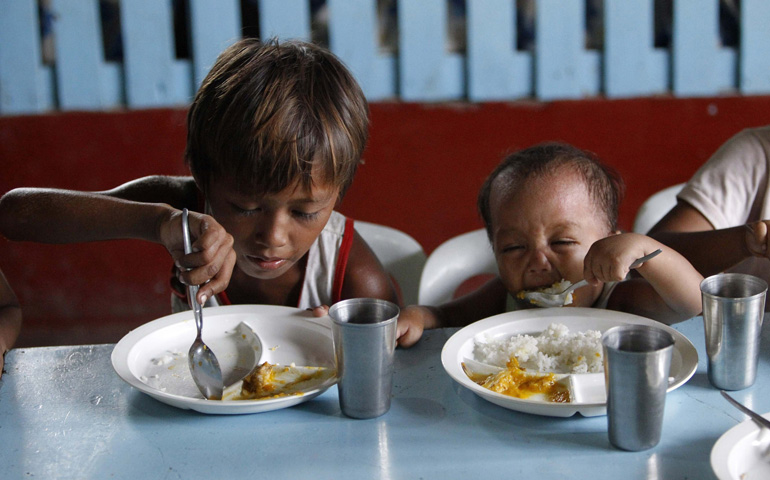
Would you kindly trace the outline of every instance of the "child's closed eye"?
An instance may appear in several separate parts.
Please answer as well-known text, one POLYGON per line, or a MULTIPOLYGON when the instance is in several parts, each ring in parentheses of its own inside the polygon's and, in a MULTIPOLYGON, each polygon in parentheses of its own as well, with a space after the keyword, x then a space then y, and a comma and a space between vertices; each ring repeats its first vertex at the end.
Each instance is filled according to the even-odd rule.
POLYGON ((292 214, 300 220, 310 222, 318 218, 321 212, 320 211, 312 212, 306 212, 298 210, 292 210, 292 214))
POLYGON ((503 246, 500 250, 502 254, 523 251, 524 247, 523 245, 519 245, 514 244, 510 245, 507 245, 503 246))
POLYGON ((551 244, 552 246, 557 248, 560 247, 567 247, 575 245, 579 242, 569 239, 557 239, 559 240, 552 241, 551 244))

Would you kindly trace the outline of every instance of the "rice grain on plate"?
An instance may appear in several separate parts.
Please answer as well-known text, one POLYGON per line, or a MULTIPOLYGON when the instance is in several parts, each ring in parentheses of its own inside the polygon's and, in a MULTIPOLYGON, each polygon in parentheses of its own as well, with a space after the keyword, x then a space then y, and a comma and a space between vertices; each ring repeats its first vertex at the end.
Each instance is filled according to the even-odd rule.
POLYGON ((581 332, 571 332, 564 324, 552 323, 538 336, 521 334, 503 338, 493 339, 482 336, 474 340, 474 359, 480 362, 501 367, 505 367, 511 356, 515 356, 520 366, 529 371, 563 373, 597 373, 603 371, 601 332, 597 330, 589 330, 581 332))

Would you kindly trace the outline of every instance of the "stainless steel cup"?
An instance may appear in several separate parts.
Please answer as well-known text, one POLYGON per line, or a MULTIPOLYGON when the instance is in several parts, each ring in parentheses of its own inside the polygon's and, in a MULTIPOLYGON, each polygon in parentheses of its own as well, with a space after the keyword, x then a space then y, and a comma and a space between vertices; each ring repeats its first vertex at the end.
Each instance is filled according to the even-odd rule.
POLYGON ((397 330, 397 319, 400 311, 398 306, 385 300, 366 298, 360 298, 340 301, 330 308, 329 313, 332 320, 334 344, 337 363, 339 400, 341 409, 346 416, 363 419, 381 416, 389 410, 391 398, 394 359, 397 330))
POLYGON ((763 321, 765 303, 768 286, 765 281, 752 275, 732 273, 715 275, 702 280, 701 287, 704 325, 708 363, 708 377, 712 385, 722 390, 738 390, 751 386, 755 381, 757 369, 761 328, 763 321))
POLYGON ((664 330, 656 327, 641 325, 624 325, 611 328, 604 333, 602 337, 607 398, 608 431, 610 443, 621 450, 636 451, 650 449, 658 444, 661 436, 670 365, 674 342, 673 336, 664 330))

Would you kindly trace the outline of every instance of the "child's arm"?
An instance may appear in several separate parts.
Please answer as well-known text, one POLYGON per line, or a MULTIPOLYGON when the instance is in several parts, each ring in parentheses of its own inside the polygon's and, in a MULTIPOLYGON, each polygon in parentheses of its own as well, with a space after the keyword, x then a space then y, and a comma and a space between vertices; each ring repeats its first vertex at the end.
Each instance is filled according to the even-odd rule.
POLYGON ((709 276, 722 272, 749 257, 756 256, 770 258, 770 239, 767 234, 770 220, 734 227, 716 230, 711 224, 698 210, 686 203, 680 201, 667 215, 650 230, 649 236, 669 246, 679 252, 691 262, 693 266, 705 276, 709 276), (713 251, 719 251, 720 255, 714 255, 713 251))
POLYGON ((504 312, 507 292, 500 279, 496 277, 488 282, 478 289, 459 298, 436 307, 420 306, 411 306, 404 308, 399 316, 397 330, 398 344, 405 348, 414 345, 420 338, 425 329, 448 327, 462 327, 484 318, 504 312))
POLYGON ((197 296, 202 300, 222 291, 228 284, 235 261, 232 237, 210 216, 194 213, 190 214, 190 225, 194 240, 193 248, 196 252, 185 256, 181 228, 181 212, 167 203, 173 201, 179 209, 187 205, 179 205, 189 187, 191 180, 167 177, 146 177, 105 192, 83 192, 63 190, 23 188, 10 191, 0 199, 0 232, 11 240, 50 243, 69 243, 121 239, 140 239, 164 245, 178 265, 191 271, 184 271, 178 276, 183 283, 202 285, 197 296))
POLYGON ((19 334, 22 321, 22 312, 18 301, 13 291, 1 271, 0 273, 0 376, 1 378, 4 365, 4 354, 12 348, 19 334))
POLYGON ((701 305, 700 282, 704 279, 681 254, 649 237, 634 233, 626 233, 607 237, 596 242, 590 248, 584 262, 584 278, 595 286, 599 282, 622 281, 629 272, 629 267, 636 259, 660 249, 664 252, 635 269, 644 279, 632 279, 618 284, 609 299, 608 308, 636 314, 655 319, 668 324, 688 319, 700 313, 702 309, 701 305))

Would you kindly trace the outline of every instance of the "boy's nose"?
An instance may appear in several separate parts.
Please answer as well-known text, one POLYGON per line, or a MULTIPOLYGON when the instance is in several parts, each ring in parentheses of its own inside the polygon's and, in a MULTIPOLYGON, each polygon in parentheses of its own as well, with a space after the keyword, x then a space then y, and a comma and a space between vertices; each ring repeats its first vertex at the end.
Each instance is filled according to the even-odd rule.
POLYGON ((264 220, 257 229, 257 241, 267 247, 272 248, 280 247, 286 244, 288 231, 286 221, 280 214, 266 215, 264 220))

